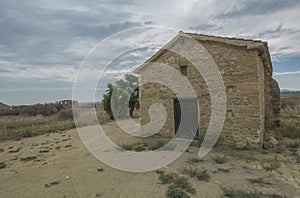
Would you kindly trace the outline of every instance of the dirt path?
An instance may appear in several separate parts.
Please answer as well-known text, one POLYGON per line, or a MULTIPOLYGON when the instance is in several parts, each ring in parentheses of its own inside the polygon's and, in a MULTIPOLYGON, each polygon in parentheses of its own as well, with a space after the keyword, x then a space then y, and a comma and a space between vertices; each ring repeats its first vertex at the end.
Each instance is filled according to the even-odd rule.
MULTIPOLYGON (((63 132, 22 139, 17 141, 8 141, 0 142, 0 161, 6 164, 5 168, 0 169, 0 191, 1 197, 97 197, 166 197, 166 193, 168 186, 161 183, 158 178, 160 176, 154 171, 143 173, 134 173, 119 171, 105 165, 94 158, 83 145, 75 129, 63 132)), ((267 171, 263 169, 258 161, 242 158, 241 153, 237 154, 232 152, 227 153, 217 148, 201 161, 194 164, 186 163, 191 159, 197 159, 198 148, 194 146, 175 162, 162 169, 168 172, 179 172, 179 169, 185 166, 205 167, 211 175, 210 182, 199 181, 195 178, 189 178, 190 183, 197 190, 197 194, 190 197, 223 197, 223 193, 220 186, 230 187, 253 190, 254 189, 268 193, 274 193, 294 197, 300 194, 300 168, 299 164, 294 164, 285 154, 279 155, 282 165, 277 171, 267 171), (226 164, 218 164, 214 162, 212 158, 217 153, 225 153, 228 157, 226 164)), ((131 141, 136 141, 131 139, 124 140, 124 134, 120 135, 119 129, 112 123, 105 124, 105 128, 112 132, 108 135, 116 142, 119 143, 131 141)), ((267 154, 257 154, 255 158, 265 158, 267 154)), ((246 156, 255 154, 254 153, 245 153, 246 156)))

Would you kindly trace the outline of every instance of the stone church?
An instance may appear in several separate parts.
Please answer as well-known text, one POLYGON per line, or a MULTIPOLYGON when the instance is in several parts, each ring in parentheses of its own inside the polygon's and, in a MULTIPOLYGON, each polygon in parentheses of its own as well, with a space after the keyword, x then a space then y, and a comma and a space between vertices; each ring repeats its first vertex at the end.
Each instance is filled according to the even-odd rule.
MULTIPOLYGON (((208 54, 216 66, 223 81, 224 88, 226 95, 226 105, 224 122, 218 144, 220 144, 251 148, 261 148, 268 137, 268 129, 280 125, 280 91, 277 83, 272 77, 272 64, 267 42, 256 40, 249 40, 237 38, 229 38, 179 32, 179 34, 137 69, 135 71, 141 78, 140 103, 141 124, 145 125, 150 122, 149 108, 153 104, 158 103, 164 106, 166 114, 166 119, 158 135, 164 137, 172 137, 177 133, 180 123, 184 120, 185 124, 181 126, 183 130, 189 130, 190 122, 197 121, 197 131, 196 138, 205 135, 212 117, 212 96, 218 93, 218 86, 213 93, 209 88, 209 85, 203 73, 199 72, 194 65, 193 60, 189 60, 181 55, 168 48, 174 46, 184 45, 189 39, 202 45, 204 51, 208 54), (194 91, 193 97, 185 92, 186 88, 172 73, 163 74, 165 75, 159 79, 167 78, 166 82, 174 83, 181 90, 183 94, 176 94, 167 86, 163 84, 154 82, 143 82, 144 76, 147 72, 159 75, 154 65, 148 63, 158 63, 167 67, 169 66, 176 70, 180 75, 188 80, 194 91), (188 109, 183 113, 179 107, 188 109), (196 116, 199 109, 200 117, 196 116)), ((197 47, 189 46, 184 51, 195 51, 190 57, 201 56, 197 47)))

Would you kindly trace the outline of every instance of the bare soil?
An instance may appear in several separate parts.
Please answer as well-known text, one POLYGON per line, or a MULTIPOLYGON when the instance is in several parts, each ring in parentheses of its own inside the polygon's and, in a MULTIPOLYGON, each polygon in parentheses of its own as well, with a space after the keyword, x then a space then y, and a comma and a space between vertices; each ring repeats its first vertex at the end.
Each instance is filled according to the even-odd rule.
MULTIPOLYGON (((0 166, 0 197, 100 197, 140 197, 165 197, 168 185, 162 184, 156 171, 141 173, 133 173, 120 171, 107 166, 96 159, 89 153, 82 143, 75 129, 36 136, 15 141, 9 140, 0 142, 0 161, 7 166, 0 166)), ((180 174, 180 168, 190 166, 207 169, 211 177, 209 182, 199 180, 185 176, 196 190, 197 194, 190 197, 224 197, 221 187, 241 189, 249 191, 256 190, 265 194, 279 195, 289 197, 300 197, 300 165, 291 151, 285 147, 282 152, 276 154, 270 151, 258 151, 236 150, 217 147, 204 158, 198 161, 198 147, 195 143, 179 159, 160 170, 180 174), (266 170, 267 164, 276 158, 280 165, 278 169, 266 170), (224 164, 217 164, 213 158, 218 155, 225 155, 227 159, 224 164)), ((103 125, 111 139, 118 144, 135 142, 139 139, 129 139, 114 123, 110 122, 103 125)))

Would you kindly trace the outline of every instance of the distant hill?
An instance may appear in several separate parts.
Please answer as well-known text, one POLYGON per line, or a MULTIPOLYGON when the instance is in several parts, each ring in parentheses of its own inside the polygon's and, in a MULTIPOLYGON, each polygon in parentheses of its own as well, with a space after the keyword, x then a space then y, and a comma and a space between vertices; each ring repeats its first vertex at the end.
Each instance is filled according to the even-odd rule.
POLYGON ((280 90, 281 94, 281 98, 287 98, 300 97, 300 90, 295 90, 284 89, 280 90))
POLYGON ((4 110, 11 109, 11 106, 8 105, 0 102, 0 111, 4 110))
POLYGON ((283 94, 290 93, 300 93, 300 90, 296 90, 286 89, 282 89, 279 91, 283 94))

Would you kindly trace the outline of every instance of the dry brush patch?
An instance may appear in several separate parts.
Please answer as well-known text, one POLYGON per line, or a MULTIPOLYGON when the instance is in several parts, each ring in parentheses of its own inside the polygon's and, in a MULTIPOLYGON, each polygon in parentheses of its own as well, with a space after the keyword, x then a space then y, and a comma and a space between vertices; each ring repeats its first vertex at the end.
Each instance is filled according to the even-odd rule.
POLYGON ((280 127, 276 129, 276 135, 280 138, 281 138, 300 139, 300 111, 291 108, 289 109, 282 109, 281 114, 281 125, 280 127))
POLYGON ((159 179, 162 183, 163 184, 167 184, 171 185, 168 188, 167 193, 167 197, 169 198, 173 198, 186 197, 186 198, 190 197, 189 194, 196 195, 196 189, 192 187, 192 186, 188 181, 188 179, 175 173, 167 173, 164 172, 160 173, 159 179))
POLYGON ((17 139, 27 137, 31 137, 31 136, 60 131, 68 129, 74 128, 74 122, 71 120, 60 120, 57 115, 48 116, 46 117, 39 115, 37 116, 0 116, 0 140, 11 139, 17 139))
POLYGON ((72 108, 64 107, 63 105, 55 104, 36 104, 38 105, 26 106, 21 106, 16 109, 11 109, 8 111, 18 111, 18 113, 14 115, 6 114, 7 112, 2 113, 0 116, 0 140, 13 139, 17 139, 48 133, 56 132, 71 129, 77 127, 82 127, 95 124, 107 122, 109 121, 103 110, 101 106, 96 108, 97 117, 95 119, 94 113, 87 109, 83 109, 80 114, 74 114, 72 108), (76 125, 74 121, 74 116, 76 116, 76 121, 76 125))

